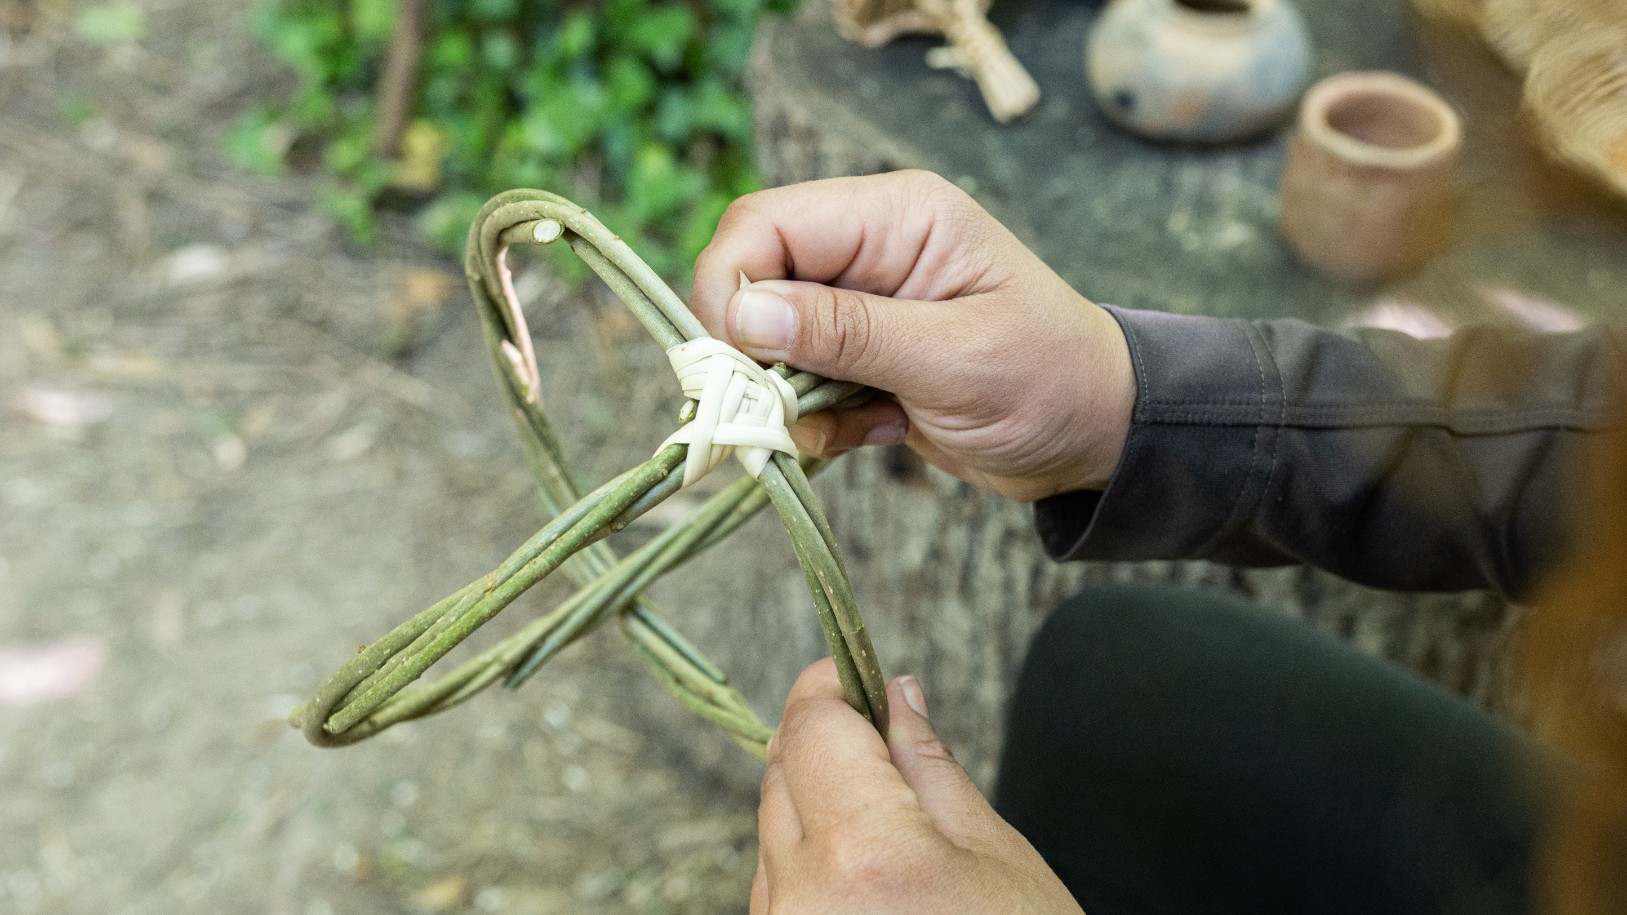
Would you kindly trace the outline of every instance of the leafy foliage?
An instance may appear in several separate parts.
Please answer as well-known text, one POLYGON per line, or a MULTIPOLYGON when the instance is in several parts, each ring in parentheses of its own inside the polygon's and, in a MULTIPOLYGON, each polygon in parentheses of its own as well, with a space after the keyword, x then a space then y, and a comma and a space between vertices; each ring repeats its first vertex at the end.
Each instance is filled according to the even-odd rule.
POLYGON ((790 0, 429 0, 412 118, 398 163, 382 162, 372 155, 376 87, 394 27, 395 0, 284 0, 258 12, 257 31, 299 76, 299 87, 287 102, 244 117, 228 139, 228 153, 244 166, 270 172, 315 157, 334 179, 323 203, 364 239, 373 232, 375 208, 387 189, 407 187, 431 192, 418 217, 432 237, 455 248, 480 204, 493 192, 513 186, 557 189, 587 204, 665 274, 673 275, 705 245, 726 203, 758 186, 750 155, 752 122, 740 81, 760 14, 790 8, 790 0))

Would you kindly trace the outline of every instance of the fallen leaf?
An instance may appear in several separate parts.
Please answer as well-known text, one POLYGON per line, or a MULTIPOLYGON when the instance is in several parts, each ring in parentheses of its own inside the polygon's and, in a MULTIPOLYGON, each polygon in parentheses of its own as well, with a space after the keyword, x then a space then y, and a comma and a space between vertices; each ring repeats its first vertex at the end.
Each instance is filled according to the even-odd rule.
POLYGON ((105 395, 71 388, 40 385, 30 385, 12 395, 11 402, 14 409, 38 421, 63 430, 76 431, 108 420, 113 414, 113 401, 105 395))
POLYGON ((229 255, 221 247, 205 244, 194 244, 178 249, 166 257, 160 267, 160 272, 169 284, 179 286, 199 283, 219 278, 226 273, 230 263, 229 255))
POLYGON ((414 908, 431 912, 442 912, 450 910, 461 903, 466 895, 467 883, 466 877, 455 875, 436 880, 421 887, 412 896, 410 902, 414 908))
POLYGON ((29 706, 71 697, 84 691, 98 676, 109 655, 108 645, 103 639, 85 637, 40 645, 22 646, 0 646, 0 705, 29 706))

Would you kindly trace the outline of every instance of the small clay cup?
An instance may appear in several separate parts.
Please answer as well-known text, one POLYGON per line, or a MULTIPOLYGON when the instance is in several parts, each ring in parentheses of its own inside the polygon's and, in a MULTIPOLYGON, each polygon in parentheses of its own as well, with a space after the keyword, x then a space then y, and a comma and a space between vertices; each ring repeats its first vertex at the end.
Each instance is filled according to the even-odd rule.
POLYGON ((1438 250, 1449 229, 1453 182, 1463 130, 1458 115, 1442 97, 1413 80, 1390 72, 1357 72, 1332 76, 1314 85, 1303 98, 1281 185, 1281 229, 1303 260, 1331 274, 1354 280, 1376 280, 1413 271, 1438 250))

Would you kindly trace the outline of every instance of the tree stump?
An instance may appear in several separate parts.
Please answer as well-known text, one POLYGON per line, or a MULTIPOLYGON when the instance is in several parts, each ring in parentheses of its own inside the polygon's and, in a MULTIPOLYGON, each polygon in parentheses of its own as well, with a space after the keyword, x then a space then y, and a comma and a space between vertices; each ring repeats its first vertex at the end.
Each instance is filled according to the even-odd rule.
MULTIPOLYGON (((924 65, 932 41, 905 39, 879 50, 859 49, 836 36, 825 0, 810 0, 794 19, 765 22, 755 49, 749 84, 756 108, 759 164, 771 185, 914 166, 932 169, 964 186, 1077 288, 1101 302, 1190 313, 1251 317, 1296 316, 1332 324, 1385 295, 1424 301, 1455 320, 1501 320, 1480 290, 1504 287, 1579 308, 1602 310, 1627 282, 1627 218, 1548 165, 1518 130, 1519 87, 1467 33, 1444 32, 1416 20, 1402 0, 1365 4, 1310 0, 1303 3, 1319 53, 1318 73, 1387 67, 1420 76, 1468 111, 1464 227, 1452 250, 1407 284, 1386 291, 1341 284, 1299 265, 1275 231, 1276 193, 1286 134, 1247 145, 1208 150, 1151 146, 1114 130, 1095 110, 1083 81, 1082 52, 1093 7, 1063 0, 996 3, 992 17, 1046 93, 1037 110, 1013 126, 995 126, 970 82, 924 65)), ((1043 557, 1027 507, 981 493, 928 467, 904 449, 863 449, 845 457, 817 481, 886 673, 919 675, 944 738, 985 789, 995 768, 1006 702, 1029 637, 1048 611, 1087 581, 1152 580, 1237 592, 1341 634, 1365 650, 1398 662, 1494 708, 1501 705, 1500 649, 1516 610, 1491 594, 1385 594, 1304 567, 1246 571, 1199 562, 1057 565, 1043 557)), ((760 578, 731 578, 744 563, 719 555, 704 558, 655 592, 681 628, 714 657, 771 720, 797 672, 824 649, 785 536, 758 520, 734 538, 752 556, 776 554, 760 578)), ((728 746, 662 707, 648 725, 673 732, 672 746, 720 761, 728 746)), ((742 785, 757 777, 748 766, 707 767, 742 785)))

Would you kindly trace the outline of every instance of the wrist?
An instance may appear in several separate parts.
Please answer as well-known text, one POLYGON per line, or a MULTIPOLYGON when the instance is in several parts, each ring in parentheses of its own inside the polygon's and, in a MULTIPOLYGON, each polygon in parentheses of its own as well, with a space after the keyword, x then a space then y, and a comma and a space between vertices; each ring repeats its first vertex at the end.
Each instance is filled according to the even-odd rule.
POLYGON ((1074 460, 1053 494, 1081 490, 1100 490, 1106 487, 1120 461, 1131 425, 1137 393, 1137 386, 1130 349, 1122 326, 1109 310, 1085 300, 1086 336, 1075 382, 1077 443, 1074 460))
POLYGON ((1094 312, 1101 317, 1104 328, 1101 338, 1103 345, 1102 415, 1103 419, 1101 455, 1092 480, 1092 489, 1105 487, 1120 463, 1133 420, 1138 390, 1132 355, 1124 329, 1111 311, 1094 305, 1094 312))
POLYGON ((1068 290, 1074 301, 1065 320, 1054 325, 1057 331, 1033 352, 1035 366, 1045 366, 1020 398, 1021 405, 1013 419, 1015 453, 1027 453, 1006 466, 1011 469, 987 482, 971 481, 1018 501, 1033 502, 1064 493, 1105 488, 1116 470, 1127 441, 1137 393, 1132 359, 1123 329, 1113 314, 1068 290))

